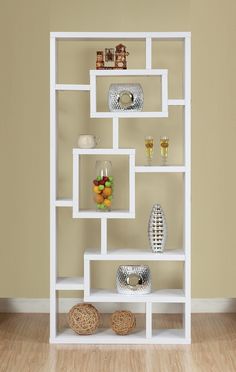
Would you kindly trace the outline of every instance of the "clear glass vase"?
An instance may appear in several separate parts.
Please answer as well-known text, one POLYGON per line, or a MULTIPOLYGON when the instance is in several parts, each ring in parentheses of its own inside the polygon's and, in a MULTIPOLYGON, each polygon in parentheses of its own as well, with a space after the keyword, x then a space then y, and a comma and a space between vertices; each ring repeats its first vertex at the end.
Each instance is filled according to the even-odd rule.
POLYGON ((96 177, 93 181, 93 195, 97 210, 100 211, 110 211, 112 206, 113 190, 114 185, 113 182, 112 169, 112 165, 111 161, 106 160, 104 161, 96 161, 95 170, 96 177))

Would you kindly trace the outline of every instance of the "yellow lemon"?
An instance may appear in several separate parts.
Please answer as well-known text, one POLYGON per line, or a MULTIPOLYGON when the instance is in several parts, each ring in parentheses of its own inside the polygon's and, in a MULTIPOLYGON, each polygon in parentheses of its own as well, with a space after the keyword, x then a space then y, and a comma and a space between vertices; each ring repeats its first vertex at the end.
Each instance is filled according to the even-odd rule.
POLYGON ((110 207, 111 205, 111 201, 109 199, 105 199, 104 202, 104 204, 107 206, 105 207, 110 207))
POLYGON ((94 186, 93 189, 94 192, 98 194, 102 193, 101 192, 98 187, 99 186, 94 186))

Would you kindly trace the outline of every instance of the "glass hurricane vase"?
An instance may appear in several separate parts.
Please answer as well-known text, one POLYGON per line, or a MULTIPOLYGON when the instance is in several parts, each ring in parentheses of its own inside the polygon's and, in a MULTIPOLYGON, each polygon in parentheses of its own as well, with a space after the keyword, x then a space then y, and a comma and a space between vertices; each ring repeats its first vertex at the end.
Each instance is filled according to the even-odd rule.
POLYGON ((96 204, 96 206, 97 210, 102 212, 105 211, 110 211, 112 206, 113 190, 114 185, 113 182, 112 169, 112 165, 111 161, 106 160, 104 161, 96 161, 95 169, 95 173, 96 177, 93 181, 93 197, 96 204))

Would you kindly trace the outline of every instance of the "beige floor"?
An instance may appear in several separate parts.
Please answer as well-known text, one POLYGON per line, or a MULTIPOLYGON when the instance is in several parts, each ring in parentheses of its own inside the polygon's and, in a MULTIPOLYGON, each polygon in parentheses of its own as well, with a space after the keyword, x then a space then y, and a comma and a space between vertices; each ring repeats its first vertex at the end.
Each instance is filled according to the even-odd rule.
MULTIPOLYGON (((72 371, 81 372, 150 372, 154 371, 161 372, 177 372, 181 371, 190 372, 200 371, 205 372, 236 372, 236 314, 209 314, 193 315, 192 324, 192 345, 184 346, 152 346, 96 346, 48 345, 49 315, 13 314, 0 314, 0 372, 68 372, 72 371)), ((163 324, 167 322, 177 322, 177 316, 171 315, 168 319, 162 318, 163 324)))

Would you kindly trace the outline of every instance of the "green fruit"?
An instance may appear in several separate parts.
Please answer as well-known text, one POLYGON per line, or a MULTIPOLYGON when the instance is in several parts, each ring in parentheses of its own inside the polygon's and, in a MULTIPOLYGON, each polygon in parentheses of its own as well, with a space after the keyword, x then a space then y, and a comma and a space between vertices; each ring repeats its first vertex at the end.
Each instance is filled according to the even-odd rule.
POLYGON ((107 187, 111 187, 111 182, 107 181, 105 183, 106 188, 107 187))
POLYGON ((101 204, 97 204, 97 208, 100 209, 101 204))
POLYGON ((104 185, 99 185, 98 188, 101 192, 104 188, 104 185))
POLYGON ((96 180, 97 178, 97 181, 100 181, 102 179, 101 176, 97 176, 96 180))
POLYGON ((111 199, 113 198, 111 194, 109 197, 108 195, 108 199, 111 200, 113 200, 111 199))
POLYGON ((100 209, 105 209, 107 207, 103 204, 100 204, 100 209))
POLYGON ((109 181, 112 182, 113 181, 113 177, 111 176, 109 176, 109 181))

